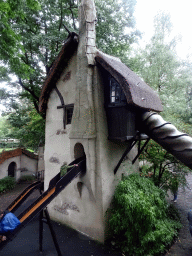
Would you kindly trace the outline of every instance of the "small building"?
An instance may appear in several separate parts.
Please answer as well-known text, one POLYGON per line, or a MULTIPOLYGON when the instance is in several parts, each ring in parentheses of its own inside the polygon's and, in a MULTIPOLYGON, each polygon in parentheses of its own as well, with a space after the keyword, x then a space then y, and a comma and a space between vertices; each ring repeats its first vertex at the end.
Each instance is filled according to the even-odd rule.
POLYGON ((162 106, 159 98, 156 93, 133 72, 117 58, 104 54, 95 47, 95 27, 96 13, 93 0, 82 0, 79 9, 79 17, 80 21, 79 34, 71 33, 65 42, 47 77, 43 86, 40 98, 40 110, 46 117, 45 152, 44 156, 45 164, 45 189, 47 189, 50 179, 60 172, 60 169, 64 162, 69 163, 82 156, 86 157, 86 173, 74 179, 57 197, 48 207, 50 215, 54 220, 61 222, 101 242, 105 240, 105 213, 110 206, 116 185, 123 175, 131 172, 138 171, 138 161, 132 166, 132 161, 137 153, 137 147, 132 148, 115 175, 114 171, 125 151, 137 137, 137 119, 141 112, 147 110, 162 111, 162 106))
POLYGON ((18 181, 22 176, 27 175, 35 175, 35 177, 37 173, 38 161, 38 155, 34 154, 31 152, 27 150, 20 148, 12 150, 8 151, 5 151, 0 154, 0 179, 1 179, 7 176, 15 177, 16 181, 18 181))

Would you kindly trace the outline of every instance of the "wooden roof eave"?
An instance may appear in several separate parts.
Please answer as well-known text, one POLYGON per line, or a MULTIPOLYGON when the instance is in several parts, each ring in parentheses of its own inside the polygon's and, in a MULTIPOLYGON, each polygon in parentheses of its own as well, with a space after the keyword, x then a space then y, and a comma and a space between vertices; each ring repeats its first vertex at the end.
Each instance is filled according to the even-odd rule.
POLYGON ((128 104, 130 104, 146 110, 152 110, 157 112, 161 112, 163 109, 160 99, 156 92, 155 92, 130 69, 118 59, 107 55, 99 51, 98 51, 95 59, 96 59, 97 64, 98 63, 113 76, 120 85, 122 88, 124 92, 127 99, 128 104))
POLYGON ((72 56, 77 49, 78 43, 78 36, 75 32, 71 33, 67 40, 65 42, 58 56, 54 62, 46 78, 42 87, 41 94, 39 100, 39 111, 42 115, 46 115, 47 104, 49 96, 51 92, 55 87, 57 82, 61 75, 65 67, 67 67, 69 61, 72 56))

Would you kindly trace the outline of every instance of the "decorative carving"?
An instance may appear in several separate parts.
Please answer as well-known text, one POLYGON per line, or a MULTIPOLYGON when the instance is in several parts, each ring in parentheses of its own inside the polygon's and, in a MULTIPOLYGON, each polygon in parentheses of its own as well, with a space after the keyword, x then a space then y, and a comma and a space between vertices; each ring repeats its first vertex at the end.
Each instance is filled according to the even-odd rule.
POLYGON ((68 71, 64 77, 63 80, 63 82, 67 82, 66 81, 70 80, 71 76, 71 71, 68 71))
POLYGON ((51 157, 49 160, 49 162, 59 164, 60 162, 58 158, 56 157, 51 157))
POLYGON ((55 205, 54 207, 54 211, 55 210, 63 214, 68 215, 69 215, 68 211, 66 210, 72 210, 78 212, 80 212, 79 208, 74 204, 72 202, 70 203, 65 203, 60 207, 55 205))
POLYGON ((83 183, 82 182, 78 182, 77 184, 77 188, 81 199, 82 193, 83 183))
POLYGON ((67 131, 62 129, 58 129, 60 130, 57 130, 56 135, 65 134, 67 133, 67 131))

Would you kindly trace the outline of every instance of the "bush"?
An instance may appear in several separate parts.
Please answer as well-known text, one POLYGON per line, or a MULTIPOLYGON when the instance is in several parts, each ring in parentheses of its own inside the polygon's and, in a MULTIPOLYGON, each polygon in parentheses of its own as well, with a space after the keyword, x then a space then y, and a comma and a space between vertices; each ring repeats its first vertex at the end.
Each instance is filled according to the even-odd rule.
POLYGON ((165 198, 165 194, 162 190, 155 186, 153 182, 148 178, 142 177, 138 174, 132 174, 129 176, 124 178, 118 185, 114 194, 113 207, 111 210, 111 216, 109 219, 109 228, 117 247, 119 247, 124 253, 128 253, 130 255, 159 255, 164 252, 166 248, 173 240, 175 236, 177 236, 179 228, 181 228, 181 225, 179 221, 174 219, 173 210, 169 208, 165 198), (169 212, 172 212, 171 216, 169 216, 169 212))
POLYGON ((152 141, 147 144, 147 145, 145 149, 140 156, 140 160, 148 163, 146 164, 148 165, 143 165, 141 168, 141 175, 152 177, 155 184, 157 186, 167 190, 172 188, 174 184, 175 177, 180 186, 184 188, 187 184, 186 176, 190 171, 190 169, 183 164, 177 159, 158 144, 156 142, 152 141))
POLYGON ((35 176, 31 175, 25 175, 21 176, 21 178, 19 180, 19 182, 28 182, 33 181, 37 178, 35 176))
POLYGON ((8 190, 10 190, 14 188, 16 184, 15 178, 13 177, 8 176, 2 179, 0 179, 0 193, 4 192, 8 190))

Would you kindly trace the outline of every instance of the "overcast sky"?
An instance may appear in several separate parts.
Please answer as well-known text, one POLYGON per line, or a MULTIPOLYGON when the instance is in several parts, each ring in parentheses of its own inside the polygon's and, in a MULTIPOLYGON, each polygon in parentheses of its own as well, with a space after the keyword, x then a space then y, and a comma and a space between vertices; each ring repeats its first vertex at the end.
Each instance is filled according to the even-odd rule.
POLYGON ((177 52, 180 57, 186 58, 187 54, 192 54, 192 27, 191 29, 192 23, 192 0, 137 0, 137 4, 135 10, 136 25, 139 30, 144 33, 142 41, 146 41, 146 42, 150 39, 153 34, 153 23, 154 17, 158 12, 163 11, 170 13, 171 19, 172 24, 173 22, 173 31, 172 35, 182 35, 182 41, 178 44, 177 48, 177 52))

